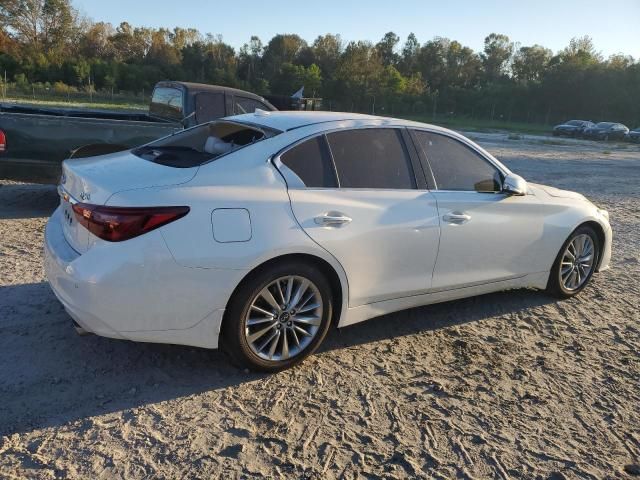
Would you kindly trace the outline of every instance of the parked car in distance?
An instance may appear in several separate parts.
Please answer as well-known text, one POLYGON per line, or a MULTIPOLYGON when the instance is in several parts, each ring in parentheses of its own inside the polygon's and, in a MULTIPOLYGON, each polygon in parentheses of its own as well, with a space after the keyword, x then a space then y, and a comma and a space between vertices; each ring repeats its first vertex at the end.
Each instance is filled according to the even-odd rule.
POLYGON ((317 349, 332 324, 341 327, 403 309, 513 288, 539 288, 564 299, 582 292, 595 272, 609 268, 612 233, 607 214, 578 193, 526 182, 475 143, 451 130, 416 122, 347 113, 323 112, 259 112, 212 121, 126 152, 64 162, 59 205, 45 228, 45 270, 49 283, 80 331, 121 339, 225 348, 238 365, 273 372, 294 365, 317 349))
POLYGON ((632 142, 636 143, 640 143, 640 127, 637 128, 629 131, 626 137, 626 139, 632 142))
POLYGON ((580 120, 570 120, 562 124, 557 125, 553 128, 552 132, 554 136, 561 136, 563 135, 571 137, 577 137, 581 136, 584 130, 593 126, 594 123, 590 121, 580 120))
POLYGON ((584 138, 599 140, 620 140, 624 139, 629 130, 625 125, 613 122, 599 122, 593 126, 584 130, 583 134, 584 138))
POLYGON ((180 82, 164 81, 156 84, 152 96, 148 113, 82 109, 50 108, 9 104, 0 104, 0 140, 5 140, 0 143, 0 178, 42 183, 56 183, 60 177, 62 161, 70 157, 90 156, 128 149, 190 127, 229 115, 254 112, 256 108, 270 111, 276 109, 268 101, 249 92, 219 86, 180 82))

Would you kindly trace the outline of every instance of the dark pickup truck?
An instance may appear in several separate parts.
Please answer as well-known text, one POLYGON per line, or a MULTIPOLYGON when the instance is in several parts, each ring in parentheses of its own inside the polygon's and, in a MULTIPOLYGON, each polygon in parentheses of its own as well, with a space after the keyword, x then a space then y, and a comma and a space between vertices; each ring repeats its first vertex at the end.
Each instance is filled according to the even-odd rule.
POLYGON ((229 115, 253 112, 257 109, 272 111, 276 108, 263 98, 249 92, 225 87, 182 82, 164 81, 155 85, 148 113, 120 112, 101 110, 55 108, 41 108, 33 106, 0 104, 0 178, 39 183, 58 183, 62 161, 71 157, 83 157, 111 153, 144 144, 177 131, 229 115))

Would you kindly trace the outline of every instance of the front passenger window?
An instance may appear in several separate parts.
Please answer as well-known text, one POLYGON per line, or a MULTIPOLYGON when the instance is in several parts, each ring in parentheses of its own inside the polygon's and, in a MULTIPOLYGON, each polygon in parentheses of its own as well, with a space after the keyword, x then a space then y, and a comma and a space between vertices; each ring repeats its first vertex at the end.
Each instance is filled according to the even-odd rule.
POLYGON ((501 190, 502 179, 499 171, 479 154, 461 142, 448 136, 430 132, 420 131, 414 131, 414 137, 427 158, 434 176, 437 190, 469 191, 486 192, 497 192, 501 190))

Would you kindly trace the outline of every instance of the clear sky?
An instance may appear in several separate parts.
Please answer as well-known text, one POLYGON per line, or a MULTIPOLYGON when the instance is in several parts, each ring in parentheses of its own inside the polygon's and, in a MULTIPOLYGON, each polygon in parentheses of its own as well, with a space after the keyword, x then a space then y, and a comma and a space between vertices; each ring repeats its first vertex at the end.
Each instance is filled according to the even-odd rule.
POLYGON ((640 58, 640 0, 437 0, 321 0, 314 2, 294 0, 242 1, 186 0, 179 2, 172 0, 72 0, 75 7, 95 21, 107 21, 116 26, 124 20, 135 26, 160 27, 193 27, 204 33, 221 34, 226 42, 237 48, 248 41, 251 35, 258 35, 265 44, 276 33, 296 33, 311 43, 319 34, 339 33, 344 40, 365 40, 378 41, 387 31, 395 31, 403 41, 410 32, 414 32, 422 44, 436 36, 455 39, 477 51, 482 49, 484 37, 491 32, 507 34, 511 39, 523 45, 542 44, 555 52, 565 47, 572 37, 588 35, 593 38, 596 47, 605 57, 618 52, 640 58))

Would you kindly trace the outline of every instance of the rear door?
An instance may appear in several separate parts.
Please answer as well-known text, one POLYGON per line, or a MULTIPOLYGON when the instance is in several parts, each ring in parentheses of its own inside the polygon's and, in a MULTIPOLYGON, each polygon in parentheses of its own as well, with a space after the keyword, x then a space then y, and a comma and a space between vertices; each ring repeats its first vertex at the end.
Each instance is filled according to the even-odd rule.
POLYGON ((334 256, 343 266, 349 280, 349 307, 423 293, 430 288, 432 273, 438 251, 439 231, 438 213, 434 198, 427 188, 426 181, 414 151, 410 151, 404 140, 402 130, 390 128, 344 130, 310 138, 292 147, 275 160, 287 180, 293 211, 299 223, 310 237, 334 256))
POLYGON ((534 195, 511 196, 501 192, 502 175, 499 169, 479 152, 454 137, 438 133, 416 130, 411 132, 419 153, 428 161, 427 168, 431 169, 436 185, 432 195, 436 198, 441 222, 441 235, 439 252, 433 276, 433 290, 445 290, 516 278, 537 271, 540 240, 544 232, 544 208, 534 195))

